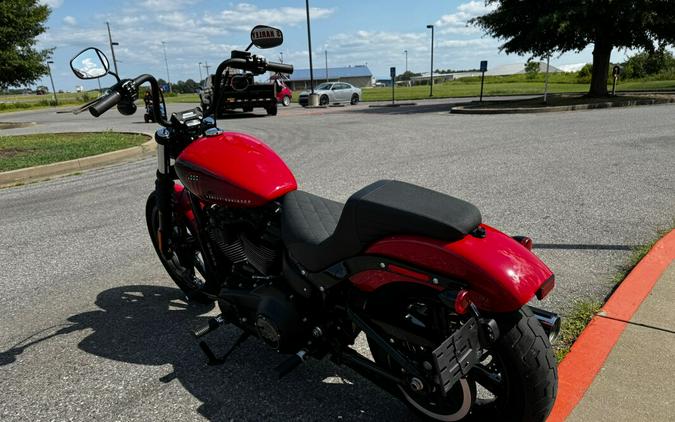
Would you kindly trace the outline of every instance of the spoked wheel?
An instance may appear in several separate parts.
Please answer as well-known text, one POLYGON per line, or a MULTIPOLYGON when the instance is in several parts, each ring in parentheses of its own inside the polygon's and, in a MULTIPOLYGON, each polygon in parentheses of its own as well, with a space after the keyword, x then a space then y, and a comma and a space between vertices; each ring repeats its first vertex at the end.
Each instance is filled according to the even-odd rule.
MULTIPOLYGON (((398 390, 400 398, 416 413, 425 420, 436 421, 494 420, 505 421, 544 421, 552 408, 557 388, 557 373, 554 357, 547 337, 538 322, 526 308, 516 312, 495 317, 500 329, 500 337, 491 350, 484 350, 480 363, 466 377, 459 380, 446 395, 441 394, 440 388, 427 380, 433 378, 432 352, 447 336, 448 331, 439 327, 439 314, 444 313, 440 320, 447 323, 451 332, 459 327, 463 322, 460 318, 442 309, 440 304, 433 294, 426 294, 418 289, 404 293, 400 291, 388 296, 388 300, 369 303, 367 312, 376 325, 400 328, 408 336, 397 336, 387 330, 381 333, 401 353, 414 362, 421 372, 430 374, 426 381, 408 377, 407 386, 395 385, 391 390, 398 390)), ((374 342, 368 341, 375 362, 397 374, 401 374, 401 368, 374 342)))
POLYGON ((156 203, 156 197, 153 192, 149 197, 146 204, 146 220, 151 240, 159 258, 168 273, 177 285, 186 295, 189 300, 201 303, 213 303, 211 299, 203 293, 206 285, 205 276, 205 267, 197 239, 193 236, 188 227, 181 223, 179 219, 174 218, 173 232, 168 242, 173 252, 170 258, 165 257, 160 253, 156 234, 159 227, 159 213, 156 203))

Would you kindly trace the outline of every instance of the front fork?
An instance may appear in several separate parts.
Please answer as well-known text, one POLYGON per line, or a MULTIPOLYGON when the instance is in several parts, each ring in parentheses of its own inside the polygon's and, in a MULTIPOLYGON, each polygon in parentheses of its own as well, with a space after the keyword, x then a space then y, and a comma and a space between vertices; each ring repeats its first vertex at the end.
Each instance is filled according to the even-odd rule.
POLYGON ((160 251, 165 258, 171 257, 172 253, 169 242, 172 226, 172 199, 174 188, 174 182, 170 170, 170 159, 165 146, 158 143, 157 150, 157 177, 155 183, 155 187, 159 217, 159 227, 156 235, 160 251))

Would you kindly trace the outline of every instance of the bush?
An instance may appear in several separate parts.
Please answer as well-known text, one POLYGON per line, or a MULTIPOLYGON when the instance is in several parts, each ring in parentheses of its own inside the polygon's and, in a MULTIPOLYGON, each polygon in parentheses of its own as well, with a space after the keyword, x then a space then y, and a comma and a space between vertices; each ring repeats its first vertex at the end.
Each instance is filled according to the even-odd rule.
POLYGON ((591 82, 592 72, 592 64, 585 64, 577 73, 577 82, 580 83, 589 83, 591 82))
POLYGON ((665 46, 660 46, 659 49, 652 52, 647 51, 636 54, 630 57, 623 65, 623 77, 627 79, 638 79, 661 74, 671 72, 675 69, 675 58, 672 53, 665 49, 665 46))

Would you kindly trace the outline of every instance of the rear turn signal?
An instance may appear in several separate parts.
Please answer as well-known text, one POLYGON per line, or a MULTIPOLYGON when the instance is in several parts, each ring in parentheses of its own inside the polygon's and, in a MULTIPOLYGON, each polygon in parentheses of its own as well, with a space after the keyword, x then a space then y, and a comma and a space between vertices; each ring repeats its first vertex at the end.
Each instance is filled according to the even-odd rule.
POLYGON ((555 282, 554 275, 551 275, 551 277, 543 283, 537 291, 536 293, 536 297, 540 300, 542 300, 552 291, 555 286, 555 282))
POLYGON ((533 242, 531 238, 524 236, 513 236, 514 241, 515 240, 525 247, 526 249, 531 250, 533 246, 533 242))
POLYGON ((471 304, 469 297, 469 292, 466 290, 460 290, 456 297, 454 305, 454 310, 458 315, 462 315, 466 314, 471 304))

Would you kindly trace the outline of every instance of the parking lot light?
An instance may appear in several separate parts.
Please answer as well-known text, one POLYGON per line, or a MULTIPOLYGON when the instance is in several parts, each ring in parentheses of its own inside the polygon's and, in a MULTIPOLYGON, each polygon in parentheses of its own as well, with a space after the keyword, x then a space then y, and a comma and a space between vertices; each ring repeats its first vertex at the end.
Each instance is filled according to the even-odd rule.
POLYGON ((50 60, 49 60, 45 63, 47 63, 48 70, 51 83, 52 89, 55 105, 58 105, 57 93, 56 92, 54 83, 51 70, 50 64, 53 64, 54 62, 50 60))
POLYGON ((430 79, 430 92, 429 96, 432 97, 433 95, 433 61, 434 39, 434 25, 427 25, 427 29, 431 29, 431 58, 430 79))

